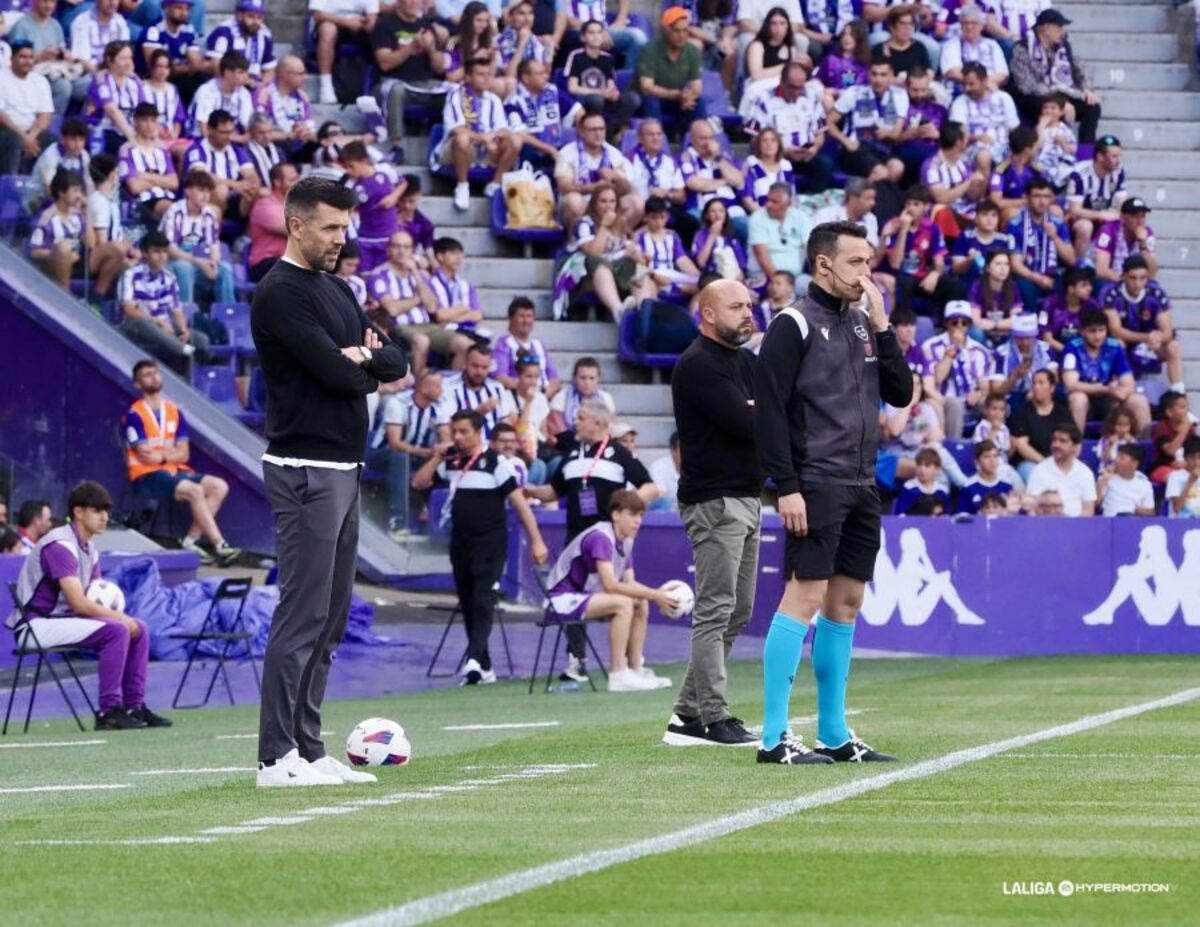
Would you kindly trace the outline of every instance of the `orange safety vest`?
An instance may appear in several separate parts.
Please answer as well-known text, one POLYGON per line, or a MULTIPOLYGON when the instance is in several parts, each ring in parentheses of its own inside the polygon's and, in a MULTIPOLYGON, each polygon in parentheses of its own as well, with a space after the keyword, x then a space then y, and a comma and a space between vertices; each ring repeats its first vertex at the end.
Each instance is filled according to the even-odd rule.
MULTIPOLYGON (((175 446, 175 437, 180 421, 179 408, 172 402, 163 399, 161 411, 157 416, 144 399, 139 399, 130 406, 129 414, 141 420, 146 440, 140 444, 146 449, 161 452, 175 446)), ((127 456, 128 478, 132 482, 150 473, 165 470, 173 475, 180 472, 192 472, 191 468, 182 464, 161 463, 151 464, 142 463, 133 444, 138 436, 131 426, 127 434, 128 443, 127 456)))

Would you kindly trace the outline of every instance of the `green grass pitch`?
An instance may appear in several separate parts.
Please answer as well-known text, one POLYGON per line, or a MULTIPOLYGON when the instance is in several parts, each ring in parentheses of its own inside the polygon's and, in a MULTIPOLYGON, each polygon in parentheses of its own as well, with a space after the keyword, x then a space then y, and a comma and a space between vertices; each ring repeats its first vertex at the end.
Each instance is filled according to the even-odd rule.
MULTIPOLYGON (((750 749, 668 748, 659 743, 672 692, 528 696, 520 682, 325 705, 326 742, 337 756, 353 723, 375 714, 397 719, 410 733, 416 757, 409 767, 382 769, 377 786, 260 791, 253 784, 254 739, 257 711, 252 706, 175 714, 172 730, 78 734, 67 720, 0 741, 0 924, 326 925, 599 849, 611 848, 895 769, 891 767, 763 767, 750 749), (447 725, 553 722, 555 727, 445 732, 447 725), (13 743, 104 739, 105 744, 26 749, 13 743), (108 790, 27 792, 20 789, 64 785, 126 785, 108 790), (246 771, 145 776, 147 771, 222 767, 246 771), (203 837, 212 842, 138 843, 150 839, 203 837), (203 835, 214 828, 246 826, 261 830, 203 835)), ((1200 911, 1200 699, 907 781, 669 853, 638 859, 456 914, 446 922, 532 925, 969 924, 1186 924, 1200 911), (1171 890, 1152 894, 1015 895, 1014 883, 1161 883, 1171 890)), ((862 660, 855 664, 849 699, 853 726, 866 740, 911 764, 1176 693, 1199 684, 1195 657, 1118 657, 1009 660, 862 660)), ((760 722, 760 673, 754 662, 731 666, 731 699, 746 723, 760 722)), ((792 704, 793 715, 812 715, 815 695, 806 659, 792 704)), ((803 719, 795 727, 812 743, 815 724, 803 719)))

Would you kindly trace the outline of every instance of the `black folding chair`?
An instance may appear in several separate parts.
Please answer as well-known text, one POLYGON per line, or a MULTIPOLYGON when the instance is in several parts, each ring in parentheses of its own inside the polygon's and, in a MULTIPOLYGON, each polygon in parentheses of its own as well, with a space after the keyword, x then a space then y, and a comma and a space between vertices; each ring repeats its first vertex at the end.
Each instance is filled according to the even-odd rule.
MULTIPOLYGON (((466 661, 468 647, 466 645, 455 668, 452 672, 435 672, 435 668, 456 618, 462 615, 461 605, 456 602, 453 606, 431 603, 424 605, 424 609, 448 613, 448 617, 438 644, 433 654, 426 673, 427 678, 446 678, 456 676, 466 661)), ((495 616, 500 631, 510 678, 516 676, 504 618, 505 603, 501 602, 497 606, 495 616)))
MULTIPOLYGON (((535 624, 540 629, 534 664, 531 673, 528 694, 532 694, 539 670, 540 659, 546 634, 551 627, 556 629, 553 645, 548 652, 549 662, 546 679, 545 692, 550 692, 554 670, 554 660, 567 628, 578 627, 584 639, 586 650, 590 651, 595 660, 595 664, 607 680, 608 672, 588 633, 588 624, 605 623, 610 619, 605 618, 593 619, 589 622, 581 619, 566 621, 555 618, 551 607, 547 583, 550 569, 546 566, 534 566, 534 573, 543 601, 544 617, 535 624)), ((593 679, 589 674, 588 681, 592 691, 598 691, 593 679)))
POLYGON ((240 641, 246 642, 248 658, 253 671, 256 684, 261 695, 261 682, 253 653, 252 640, 253 634, 246 630, 243 618, 244 607, 252 585, 252 577, 225 578, 217 588, 200 630, 196 632, 175 632, 168 634, 169 638, 194 642, 172 703, 172 709, 207 707, 218 676, 222 678, 231 705, 236 703, 225 664, 231 647, 240 641), (216 654, 216 663, 202 702, 189 705, 180 705, 179 700, 191 669, 199 654, 200 645, 206 641, 220 641, 220 647, 216 654), (219 608, 222 601, 238 601, 236 613, 228 631, 219 631, 219 608))
POLYGON ((78 686, 91 713, 95 717, 96 710, 71 661, 70 654, 80 651, 77 644, 43 647, 30 621, 26 604, 19 599, 16 582, 8 582, 8 588, 13 602, 21 616, 20 623, 13 629, 15 641, 13 653, 18 658, 3 724, 0 730, 0 736, 6 736, 22 665, 26 655, 37 654, 37 662, 22 733, 27 733, 30 723, 41 671, 43 664, 48 669, 81 732, 86 729, 49 657, 53 655, 61 658, 78 686))

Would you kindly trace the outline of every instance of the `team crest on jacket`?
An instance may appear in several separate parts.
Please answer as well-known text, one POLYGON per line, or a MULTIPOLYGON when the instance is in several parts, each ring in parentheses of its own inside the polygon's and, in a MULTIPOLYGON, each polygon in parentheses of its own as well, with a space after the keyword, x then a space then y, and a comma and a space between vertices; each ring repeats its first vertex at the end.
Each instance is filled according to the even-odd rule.
POLYGON ((864 325, 855 325, 854 330, 855 334, 862 340, 869 343, 868 332, 864 325))

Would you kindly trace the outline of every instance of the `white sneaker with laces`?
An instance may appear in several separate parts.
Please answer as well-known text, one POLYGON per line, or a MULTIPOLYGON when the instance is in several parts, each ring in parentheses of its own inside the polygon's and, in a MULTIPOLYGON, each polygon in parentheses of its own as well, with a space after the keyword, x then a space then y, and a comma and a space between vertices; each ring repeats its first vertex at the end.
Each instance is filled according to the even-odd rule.
POLYGON ((656 683, 627 668, 624 670, 611 672, 608 681, 608 691, 615 692, 649 691, 660 687, 656 683))
POLYGON ((325 775, 337 778, 343 783, 367 783, 376 782, 377 778, 374 774, 358 771, 330 756, 326 755, 320 759, 309 764, 309 768, 325 775))
POLYGON ((460 211, 468 211, 470 207, 470 191, 469 184, 464 183, 460 183, 455 186, 453 197, 453 203, 455 208, 460 211))
POLYGON ((652 681, 655 688, 665 688, 671 686, 671 678, 658 676, 653 669, 644 664, 640 669, 636 671, 638 675, 645 679, 652 681))
POLYGON ((266 766, 260 763, 257 772, 256 784, 258 788, 320 786, 342 785, 343 779, 325 774, 312 766, 298 755, 298 749, 294 749, 270 766, 266 766))
POLYGON ((501 184, 495 181, 491 181, 485 186, 484 193, 489 199, 493 197, 494 193, 501 189, 501 184))

